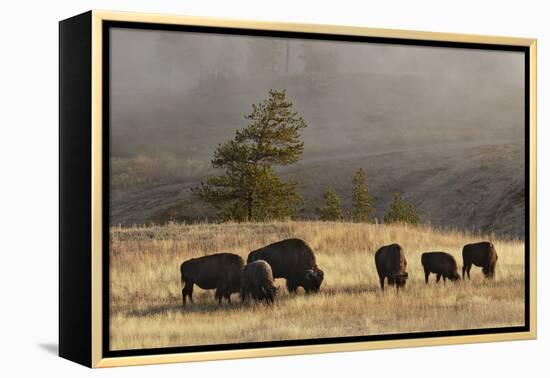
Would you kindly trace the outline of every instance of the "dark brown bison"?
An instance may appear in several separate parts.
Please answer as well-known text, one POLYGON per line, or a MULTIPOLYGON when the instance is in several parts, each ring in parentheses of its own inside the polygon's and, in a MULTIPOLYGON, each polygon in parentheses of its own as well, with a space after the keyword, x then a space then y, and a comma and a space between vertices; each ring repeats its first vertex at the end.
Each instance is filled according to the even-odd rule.
POLYGON ((462 275, 464 279, 466 272, 470 280, 470 272, 472 265, 482 267, 482 271, 485 277, 490 279, 494 278, 496 264, 498 259, 495 247, 492 242, 479 242, 465 245, 462 252, 463 258, 462 275))
POLYGON ((272 270, 269 264, 263 260, 256 260, 246 265, 242 271, 241 284, 241 292, 240 290, 241 300, 244 302, 250 297, 258 301, 264 300, 273 303, 277 288, 273 284, 274 280, 272 270))
POLYGON ((290 293, 296 292, 297 288, 301 286, 307 293, 318 292, 324 277, 324 272, 317 267, 314 253, 308 244, 302 240, 298 239, 287 239, 269 245, 251 252, 248 256, 247 262, 249 263, 257 260, 264 260, 271 266, 274 278, 285 278, 287 287, 290 293))
POLYGON ((425 275, 425 282, 428 283, 430 273, 436 274, 436 282, 440 281, 442 276, 445 282, 447 278, 453 281, 459 280, 460 276, 458 273, 457 263, 453 256, 445 252, 427 252, 422 254, 421 258, 421 262, 423 266, 425 275))
POLYGON ((193 288, 195 284, 203 289, 216 289, 215 297, 221 305, 223 297, 230 303, 230 297, 232 293, 239 293, 241 284, 240 286, 241 273, 244 266, 244 260, 240 256, 230 253, 218 253, 188 260, 182 263, 180 267, 182 290, 183 305, 185 306, 187 296, 192 303, 193 288))
POLYGON ((382 290, 384 290, 384 283, 386 277, 390 286, 396 285, 397 290, 405 285, 409 274, 406 271, 407 261, 406 261, 402 247, 398 244, 392 244, 390 245, 384 246, 378 249, 375 254, 375 261, 376 267, 379 277, 382 290))

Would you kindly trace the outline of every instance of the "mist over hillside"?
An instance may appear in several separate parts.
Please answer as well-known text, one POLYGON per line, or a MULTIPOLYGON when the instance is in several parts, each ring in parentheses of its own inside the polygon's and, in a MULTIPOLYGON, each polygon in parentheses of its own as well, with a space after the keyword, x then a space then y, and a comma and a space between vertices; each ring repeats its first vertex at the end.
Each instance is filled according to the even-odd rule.
POLYGON ((382 217, 397 190, 415 204, 423 221, 439 226, 498 233, 505 236, 524 237, 524 111, 523 62, 521 54, 510 52, 300 40, 278 40, 254 37, 115 29, 111 35, 111 220, 113 224, 163 223, 170 220, 195 221, 213 217, 213 210, 190 195, 189 189, 214 172, 210 166, 210 159, 218 144, 232 138, 236 130, 247 125, 244 115, 250 113, 251 105, 265 99, 269 89, 286 89, 288 97, 309 126, 301 133, 305 146, 303 158, 299 164, 280 171, 282 177, 299 179, 305 203, 302 217, 314 217, 313 209, 320 205, 325 184, 335 186, 345 206, 349 206, 352 175, 360 166, 366 170, 378 217, 382 217))

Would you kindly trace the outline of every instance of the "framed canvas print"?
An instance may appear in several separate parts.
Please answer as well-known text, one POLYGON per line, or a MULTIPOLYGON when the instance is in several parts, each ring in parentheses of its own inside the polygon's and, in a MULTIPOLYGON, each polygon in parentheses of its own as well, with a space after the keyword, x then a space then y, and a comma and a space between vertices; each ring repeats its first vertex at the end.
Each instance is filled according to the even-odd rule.
POLYGON ((536 338, 536 43, 534 39, 464 35, 337 26, 273 23, 175 16, 92 11, 60 22, 60 299, 59 355, 89 367, 98 367, 525 339, 536 338))

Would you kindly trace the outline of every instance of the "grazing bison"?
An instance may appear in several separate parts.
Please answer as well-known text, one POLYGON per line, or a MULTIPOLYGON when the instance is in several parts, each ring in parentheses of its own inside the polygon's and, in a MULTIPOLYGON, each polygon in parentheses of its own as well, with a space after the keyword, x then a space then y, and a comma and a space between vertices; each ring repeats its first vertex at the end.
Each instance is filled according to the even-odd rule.
POLYGON ((445 252, 427 252, 422 254, 421 258, 421 262, 423 266, 425 275, 425 282, 428 283, 430 273, 436 274, 436 282, 440 281, 442 276, 445 282, 447 278, 453 281, 459 280, 460 276, 458 273, 456 261, 453 256, 445 252))
POLYGON ((379 248, 375 254, 375 262, 381 285, 381 289, 384 290, 384 282, 386 277, 390 286, 396 285, 397 290, 405 285, 409 274, 406 271, 407 261, 406 261, 402 247, 398 244, 392 244, 379 248))
POLYGON ((249 263, 257 260, 264 260, 271 266, 274 278, 285 278, 287 287, 290 293, 296 292, 297 288, 301 286, 307 293, 318 292, 324 277, 324 272, 317 267, 314 253, 308 244, 302 240, 298 239, 287 239, 269 245, 251 252, 248 256, 247 262, 249 263))
POLYGON ((246 265, 243 270, 241 280, 241 289, 240 293, 242 302, 245 302, 249 296, 258 301, 264 300, 273 303, 276 292, 272 270, 269 264, 263 260, 256 260, 246 265))
POLYGON ((472 264, 479 267, 482 267, 482 271, 485 277, 490 279, 494 278, 495 269, 498 258, 494 245, 490 242, 479 242, 465 245, 462 252, 463 258, 462 278, 465 278, 465 272, 470 280, 470 272, 472 264))
POLYGON ((230 253, 218 253, 188 260, 182 263, 180 268, 182 288, 183 306, 185 306, 187 296, 193 302, 192 294, 194 284, 203 289, 216 289, 215 297, 221 305, 223 297, 230 303, 230 297, 232 293, 238 293, 240 290, 240 285, 241 273, 244 266, 244 261, 240 256, 230 253))

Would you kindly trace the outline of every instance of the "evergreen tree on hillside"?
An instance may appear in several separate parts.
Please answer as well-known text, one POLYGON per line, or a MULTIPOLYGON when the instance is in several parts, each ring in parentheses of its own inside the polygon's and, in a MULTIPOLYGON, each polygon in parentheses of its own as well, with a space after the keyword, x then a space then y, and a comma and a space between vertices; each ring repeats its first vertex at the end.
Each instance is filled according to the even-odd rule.
POLYGON ((416 224, 420 223, 420 219, 413 204, 405 202, 402 197, 400 193, 396 193, 393 201, 387 213, 384 217, 384 223, 401 223, 416 224))
POLYGON ((356 172, 353 181, 351 219, 355 222, 371 222, 372 220, 373 211, 372 200, 369 193, 365 171, 360 167, 356 172))
POLYGON ((329 186, 325 188, 324 197, 325 206, 321 208, 316 208, 316 212, 319 217, 322 221, 335 221, 342 220, 343 217, 341 205, 341 201, 337 193, 334 188, 329 186))
POLYGON ((268 98, 260 103, 252 105, 252 111, 246 118, 250 122, 248 126, 237 131, 234 138, 219 145, 211 162, 213 167, 224 170, 224 174, 210 176, 207 180, 191 190, 194 194, 220 211, 219 216, 221 220, 246 221, 264 221, 274 219, 284 219, 294 216, 302 199, 298 190, 298 183, 292 180, 283 181, 274 170, 274 166, 284 166, 296 163, 301 157, 304 146, 299 132, 307 126, 304 120, 293 109, 293 105, 286 97, 286 91, 270 90, 268 98))

